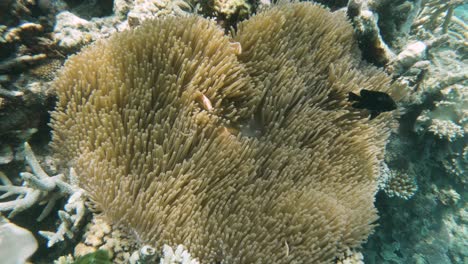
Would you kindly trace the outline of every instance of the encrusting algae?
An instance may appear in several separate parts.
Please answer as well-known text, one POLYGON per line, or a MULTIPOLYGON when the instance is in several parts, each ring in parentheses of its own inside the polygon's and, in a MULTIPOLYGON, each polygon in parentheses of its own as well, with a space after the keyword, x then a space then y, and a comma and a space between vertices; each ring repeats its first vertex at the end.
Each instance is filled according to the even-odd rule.
POLYGON ((361 110, 354 109, 347 100, 348 92, 358 92, 361 88, 388 93, 397 100, 390 78, 381 71, 361 62, 352 29, 344 14, 331 12, 309 2, 277 5, 241 23, 233 36, 224 35, 223 30, 210 21, 194 16, 182 18, 169 17, 144 23, 137 29, 123 32, 101 41, 68 60, 55 85, 59 99, 56 110, 52 113, 53 145, 56 153, 74 167, 79 176, 81 185, 95 205, 111 223, 126 226, 140 243, 160 248, 165 244, 172 246, 183 245, 203 263, 330 263, 349 249, 358 247, 372 232, 377 213, 373 203, 377 185, 376 180, 392 118, 392 112, 384 112, 370 122, 361 110))

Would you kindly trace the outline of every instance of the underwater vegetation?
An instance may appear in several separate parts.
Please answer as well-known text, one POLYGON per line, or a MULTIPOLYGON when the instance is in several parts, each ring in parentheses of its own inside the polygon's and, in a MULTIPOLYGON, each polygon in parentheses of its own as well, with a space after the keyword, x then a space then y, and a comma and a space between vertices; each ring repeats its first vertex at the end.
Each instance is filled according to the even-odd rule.
POLYGON ((311 3, 278 5, 241 23, 234 35, 228 36, 212 22, 199 17, 175 18, 169 17, 144 23, 138 29, 123 32, 96 43, 70 59, 54 84, 59 100, 52 116, 54 153, 76 170, 80 183, 94 205, 111 223, 124 226, 143 243, 160 249, 165 243, 173 247, 182 244, 202 262, 248 263, 255 262, 289 263, 293 261, 315 263, 330 263, 348 250, 359 246, 372 231, 377 214, 373 204, 380 164, 392 121, 393 112, 382 113, 370 122, 367 112, 353 108, 347 100, 348 92, 358 92, 362 88, 389 93, 398 101, 399 96, 386 73, 361 61, 351 26, 343 13, 334 13, 311 3))

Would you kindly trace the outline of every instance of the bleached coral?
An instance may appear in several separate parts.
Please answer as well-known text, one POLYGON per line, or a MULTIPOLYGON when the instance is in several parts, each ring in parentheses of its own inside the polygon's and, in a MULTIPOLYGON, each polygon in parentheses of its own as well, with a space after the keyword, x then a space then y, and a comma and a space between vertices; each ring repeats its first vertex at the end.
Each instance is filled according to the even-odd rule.
POLYGON ((442 139, 446 139, 451 142, 455 140, 464 136, 464 131, 462 127, 456 124, 452 121, 450 120, 434 119, 431 123, 428 128, 428 131, 432 132, 433 134, 442 139))
POLYGON ((423 42, 418 41, 410 43, 404 47, 402 51, 397 55, 391 63, 391 70, 397 73, 400 73, 412 66, 418 62, 424 59, 427 48, 427 45, 423 42))
POLYGON ((350 0, 348 3, 348 16, 352 19, 357 38, 359 39, 361 50, 365 50, 364 56, 380 65, 384 65, 390 61, 394 60, 396 56, 394 53, 383 39, 381 35, 378 23, 379 17, 376 11, 372 9, 373 1, 350 0))
POLYGON ((441 90, 441 94, 443 95, 443 99, 435 103, 435 108, 428 110, 424 110, 417 119, 415 126, 415 131, 421 134, 427 131, 441 139, 445 139, 450 142, 454 142, 455 140, 463 138, 468 131, 468 89, 462 85, 453 85, 441 90))
POLYGON ((74 233, 78 230, 79 225, 84 217, 86 212, 86 208, 84 204, 84 198, 83 191, 80 190, 73 193, 68 200, 67 204, 65 206, 65 210, 59 210, 58 213, 61 222, 56 232, 44 231, 39 231, 39 234, 46 238, 48 241, 47 246, 51 247, 55 244, 65 239, 65 236, 71 239, 74 237, 74 233))
POLYGON ((421 4, 421 8, 419 13, 413 24, 413 27, 422 27, 428 29, 432 31, 439 30, 443 33, 447 33, 450 23, 452 23, 452 19, 455 8, 465 3, 465 0, 423 0, 421 4))
POLYGON ((72 255, 71 254, 67 254, 69 255, 59 257, 57 260, 54 260, 54 264, 72 264, 74 263, 74 259, 72 255))
POLYGON ((128 17, 127 22, 129 26, 134 27, 141 24, 143 21, 157 17, 165 15, 171 15, 186 16, 192 8, 190 4, 183 0, 144 0, 136 3, 132 10, 128 13, 128 17))
POLYGON ((167 245, 163 245, 163 254, 160 260, 160 264, 199 264, 200 262, 196 259, 191 257, 190 253, 187 250, 183 245, 178 245, 175 250, 171 247, 167 245))
POLYGON ((103 218, 98 216, 94 216, 91 222, 86 226, 86 230, 83 237, 83 241, 76 246, 74 252, 74 258, 79 257, 100 250, 106 250, 113 259, 113 263, 126 263, 135 264, 156 263, 155 260, 162 264, 199 264, 198 260, 192 257, 185 247, 179 245, 174 249, 165 244, 159 254, 153 247, 146 245, 139 247, 129 237, 128 230, 123 230, 117 225, 111 225, 103 218))
POLYGON ((66 182, 63 174, 59 174, 51 177, 41 167, 28 143, 24 143, 24 152, 25 158, 33 173, 27 172, 22 172, 20 175, 24 182, 23 186, 14 186, 8 178, 2 173, 0 173, 0 180, 3 184, 0 188, 0 192, 5 192, 0 198, 1 200, 12 196, 17 195, 16 199, 9 201, 0 202, 0 212, 11 211, 9 215, 10 218, 36 204, 46 203, 46 205, 38 219, 38 221, 44 219, 51 211, 54 206, 56 201, 63 196, 70 195, 78 191, 78 188, 66 182))
POLYGON ((68 11, 64 11, 57 14, 56 19, 56 24, 54 30, 54 37, 57 42, 59 46, 65 49, 69 49, 73 48, 77 46, 82 46, 89 43, 93 39, 92 30, 92 23, 68 11))
POLYGON ((348 249, 347 250, 342 258, 339 258, 336 264, 364 264, 364 257, 362 253, 360 252, 348 249))
POLYGON ((117 225, 111 225, 101 217, 94 215, 90 223, 86 225, 84 234, 81 242, 74 248, 74 256, 79 257, 98 250, 106 250, 113 259, 113 263, 128 263, 131 258, 131 252, 137 247, 135 243, 131 241, 128 231, 121 228, 117 225))
POLYGON ((4 174, 0 172, 0 179, 4 185, 0 187, 0 191, 5 192, 0 199, 4 199, 14 195, 18 195, 15 200, 0 202, 0 212, 7 211, 11 211, 9 215, 10 218, 34 205, 46 203, 46 205, 37 219, 39 221, 43 220, 52 210, 55 205, 56 201, 63 197, 71 195, 65 207, 65 211, 59 211, 58 213, 61 223, 57 232, 40 231, 39 233, 48 239, 48 246, 51 247, 56 243, 63 240, 65 235, 72 239, 74 233, 85 214, 86 210, 84 204, 83 192, 80 188, 76 187, 77 181, 76 176, 72 168, 67 182, 62 173, 51 177, 41 167, 27 141, 24 145, 24 152, 25 158, 33 173, 25 172, 19 173, 24 182, 23 186, 14 186, 8 178, 4 174))

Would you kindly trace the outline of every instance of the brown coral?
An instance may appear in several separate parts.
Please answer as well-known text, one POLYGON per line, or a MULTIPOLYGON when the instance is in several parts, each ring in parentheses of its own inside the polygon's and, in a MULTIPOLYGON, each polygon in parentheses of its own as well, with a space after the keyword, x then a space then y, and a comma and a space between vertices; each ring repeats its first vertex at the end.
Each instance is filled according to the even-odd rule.
POLYGON ((133 231, 141 241, 159 248, 164 244, 174 246, 182 244, 204 263, 292 263, 329 263, 348 248, 356 247, 368 236, 377 217, 373 202, 378 172, 391 114, 386 112, 370 122, 364 114, 349 107, 346 98, 348 92, 363 88, 384 91, 390 91, 390 78, 379 70, 360 64, 351 28, 344 15, 335 14, 310 3, 278 5, 241 24, 236 35, 229 38, 213 23, 198 17, 163 19, 145 23, 137 29, 118 34, 107 40, 99 42, 70 59, 55 84, 59 98, 57 109, 53 114, 54 146, 57 153, 71 162, 80 176, 82 186, 108 219, 133 231))

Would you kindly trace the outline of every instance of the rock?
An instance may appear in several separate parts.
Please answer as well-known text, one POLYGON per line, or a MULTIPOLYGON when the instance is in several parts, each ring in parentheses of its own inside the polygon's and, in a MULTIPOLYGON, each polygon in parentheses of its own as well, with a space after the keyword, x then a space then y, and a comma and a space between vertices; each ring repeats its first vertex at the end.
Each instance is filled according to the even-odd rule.
POLYGON ((426 51, 427 47, 425 43, 421 41, 416 41, 418 42, 413 42, 407 45, 403 50, 403 51, 398 54, 396 58, 396 68, 406 68, 410 67, 414 64, 423 59, 425 56, 426 51))
POLYGON ((91 33, 86 31, 91 31, 92 24, 88 21, 77 16, 72 13, 67 11, 64 11, 59 13, 56 17, 57 21, 54 30, 54 37, 58 42, 59 46, 65 49, 73 49, 77 47, 82 46, 88 43, 92 40, 91 33), (88 29, 90 30, 83 30, 88 29))
POLYGON ((14 157, 13 152, 10 146, 6 145, 3 145, 0 149, 0 165, 6 164, 10 163, 13 159, 14 157))
POLYGON ((23 263, 38 249, 38 244, 31 232, 10 222, 5 218, 0 215, 0 258, 2 264, 14 264, 23 263))

